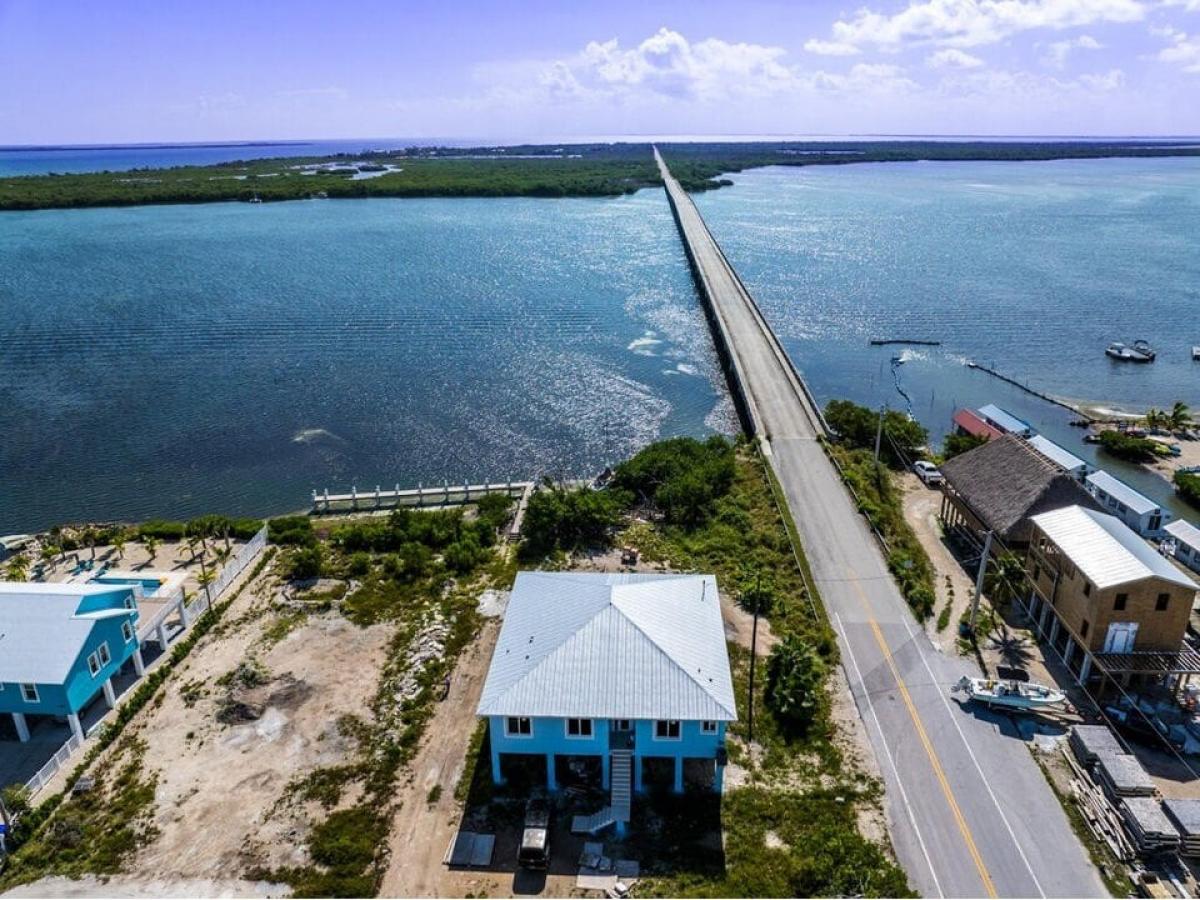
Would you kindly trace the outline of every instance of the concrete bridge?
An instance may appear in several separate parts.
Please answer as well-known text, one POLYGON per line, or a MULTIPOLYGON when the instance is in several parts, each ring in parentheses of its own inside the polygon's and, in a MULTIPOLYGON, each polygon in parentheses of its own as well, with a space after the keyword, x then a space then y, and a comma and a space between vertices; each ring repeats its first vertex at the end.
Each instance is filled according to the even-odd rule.
POLYGON ((1104 896, 1106 890, 1010 718, 988 714, 950 702, 948 690, 963 674, 980 674, 971 661, 947 658, 934 650, 887 571, 884 555, 818 439, 826 430, 818 406, 784 350, 687 195, 655 151, 670 202, 744 426, 758 440, 786 495, 819 591, 838 636, 844 668, 886 784, 888 821, 896 853, 921 895, 955 897, 998 896, 1029 897, 1104 896))

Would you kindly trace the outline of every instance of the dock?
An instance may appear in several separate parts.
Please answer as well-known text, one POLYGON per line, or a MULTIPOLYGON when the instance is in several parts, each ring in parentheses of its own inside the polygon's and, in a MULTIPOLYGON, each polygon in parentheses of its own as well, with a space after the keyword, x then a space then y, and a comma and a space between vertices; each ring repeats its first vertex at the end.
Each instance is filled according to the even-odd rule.
POLYGON ((519 501, 533 490, 534 481, 511 481, 483 484, 454 484, 444 481, 439 487, 419 485, 415 488, 402 489, 397 483, 392 489, 383 489, 378 484, 374 489, 359 491, 355 485, 348 493, 330 493, 328 489, 320 492, 313 490, 310 513, 316 515, 348 512, 392 509, 400 507, 421 507, 465 505, 491 494, 503 494, 519 501))

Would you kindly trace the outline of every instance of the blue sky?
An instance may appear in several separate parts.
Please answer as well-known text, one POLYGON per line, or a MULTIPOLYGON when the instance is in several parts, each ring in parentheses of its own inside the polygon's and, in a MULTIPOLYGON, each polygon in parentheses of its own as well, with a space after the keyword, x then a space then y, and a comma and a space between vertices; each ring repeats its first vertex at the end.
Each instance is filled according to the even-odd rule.
POLYGON ((57 2, 51 0, 0 0, 0 144, 177 141, 405 136, 510 140, 642 134, 822 134, 867 133, 1008 134, 1200 134, 1200 0, 860 0, 798 3, 619 0, 590 4, 511 0, 507 2, 224 2, 57 2))

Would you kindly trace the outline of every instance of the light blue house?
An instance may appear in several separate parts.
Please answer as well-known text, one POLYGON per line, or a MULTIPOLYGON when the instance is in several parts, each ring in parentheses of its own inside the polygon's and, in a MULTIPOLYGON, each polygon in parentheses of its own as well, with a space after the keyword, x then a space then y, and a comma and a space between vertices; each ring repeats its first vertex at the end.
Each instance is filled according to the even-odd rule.
POLYGON ((139 675, 144 672, 136 628, 138 613, 135 587, 94 584, 56 584, 0 582, 0 713, 10 713, 20 740, 29 740, 28 714, 65 717, 75 735, 82 741, 84 734, 79 715, 101 691, 110 707, 116 702, 111 677, 130 659, 139 675))
POLYGON ((589 819, 589 831, 615 822, 619 830, 629 821, 632 795, 657 783, 681 793, 686 781, 720 792, 724 776, 726 724, 736 720, 736 708, 716 581, 712 575, 672 575, 521 572, 517 576, 477 711, 488 721, 493 778, 499 785, 515 767, 542 773, 549 791, 557 790, 565 778, 588 781, 610 792, 610 805, 589 819))

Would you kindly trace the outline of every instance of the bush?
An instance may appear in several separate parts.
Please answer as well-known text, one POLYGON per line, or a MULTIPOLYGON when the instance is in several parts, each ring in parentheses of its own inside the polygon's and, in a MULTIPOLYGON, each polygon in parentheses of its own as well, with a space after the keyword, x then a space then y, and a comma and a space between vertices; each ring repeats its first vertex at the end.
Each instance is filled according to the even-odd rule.
POLYGON ((268 523, 268 539, 273 543, 282 545, 309 546, 316 543, 316 537, 313 531, 311 519, 306 516, 289 516, 271 519, 268 523))
POLYGON ((311 546, 298 548, 292 553, 288 562, 288 571, 291 578, 295 580, 307 580, 320 577, 323 570, 324 558, 322 548, 315 544, 311 546))
POLYGON ((346 571, 349 576, 362 577, 368 574, 371 568, 371 555, 365 552, 356 552, 350 556, 347 562, 346 571))
POLYGON ((943 443, 942 459, 947 460, 976 448, 987 442, 988 437, 965 434, 952 433, 945 436, 943 443))
POLYGON ((1200 506, 1200 475, 1182 472, 1176 472, 1174 476, 1174 483, 1176 490, 1180 497, 1196 506, 1200 506))
POLYGON ((259 519, 247 518, 239 518, 231 521, 229 525, 229 529, 228 533, 231 538, 244 541, 253 538, 261 529, 263 525, 263 521, 259 519))
POLYGON ((185 526, 182 522, 155 519, 143 523, 137 527, 137 535, 140 541, 150 538, 168 541, 181 541, 185 536, 185 526))
POLYGON ((598 491, 586 488, 571 490, 547 484, 531 496, 526 511, 523 527, 527 550, 534 553, 547 553, 559 549, 569 549, 582 544, 606 544, 610 539, 611 532, 620 522, 623 511, 632 499, 623 491, 598 491))
POLYGON ((689 437, 676 438, 657 442, 645 448, 629 460, 619 465, 614 474, 613 486, 633 492, 663 511, 669 522, 691 528, 707 520, 712 513, 714 502, 731 490, 735 472, 733 447, 724 437, 714 436, 703 442, 689 437))
MULTIPOLYGON (((832 400, 826 405, 825 418, 829 426, 837 435, 840 443, 850 448, 873 450, 879 426, 879 416, 878 412, 846 400, 832 400)), ((928 431, 917 422, 897 410, 886 410, 883 419, 884 436, 881 442, 880 458, 892 467, 903 467, 913 459, 919 457, 928 440, 928 431)))
POLYGON ((446 566, 453 571, 460 573, 469 572, 487 556, 487 550, 480 547, 473 537, 465 536, 461 540, 449 546, 444 550, 443 559, 446 566))
POLYGON ((1133 462, 1151 462, 1160 454, 1158 443, 1147 438, 1133 436, 1117 430, 1106 430, 1099 434, 1100 445, 1103 450, 1120 459, 1133 462))
POLYGON ((488 494, 479 500, 476 507, 479 522, 484 524, 494 532, 507 524, 511 516, 513 502, 512 498, 505 494, 488 494))
POLYGON ((826 673, 826 663, 811 645, 791 634, 775 646, 768 660, 765 700, 781 723, 804 734, 817 715, 824 695, 823 686, 826 673))

